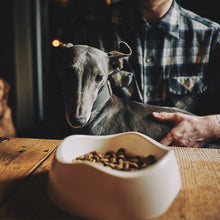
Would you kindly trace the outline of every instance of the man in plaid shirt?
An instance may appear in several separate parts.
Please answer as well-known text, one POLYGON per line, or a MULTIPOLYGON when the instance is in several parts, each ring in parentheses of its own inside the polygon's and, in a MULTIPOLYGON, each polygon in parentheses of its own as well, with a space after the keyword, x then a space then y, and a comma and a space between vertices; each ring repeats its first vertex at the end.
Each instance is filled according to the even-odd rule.
POLYGON ((114 72, 110 77, 113 92, 118 96, 131 99, 149 104, 173 106, 184 109, 201 116, 190 116, 181 114, 161 113, 154 113, 153 116, 159 120, 167 120, 173 122, 175 125, 168 135, 161 140, 161 144, 197 147, 201 147, 213 140, 218 140, 220 137, 220 114, 220 108, 219 104, 220 96, 220 75, 218 59, 220 63, 220 25, 182 8, 173 0, 138 0, 140 1, 123 2, 115 6, 110 6, 93 14, 87 15, 83 24, 80 24, 80 29, 76 31, 73 44, 85 44, 102 49, 107 52, 117 50, 118 42, 123 41, 127 42, 132 50, 132 54, 128 59, 124 61, 124 66, 122 71, 114 72))

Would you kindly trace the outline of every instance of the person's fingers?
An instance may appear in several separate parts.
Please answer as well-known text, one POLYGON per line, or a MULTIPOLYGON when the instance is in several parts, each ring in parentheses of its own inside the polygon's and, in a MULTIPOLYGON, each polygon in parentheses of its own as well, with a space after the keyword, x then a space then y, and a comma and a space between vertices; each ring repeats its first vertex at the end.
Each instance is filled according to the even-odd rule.
POLYGON ((183 114, 179 113, 175 113, 159 112, 153 112, 152 115, 157 119, 163 121, 177 122, 183 119, 183 114))
POLYGON ((172 132, 169 132, 161 141, 160 139, 160 143, 166 146, 167 146, 171 145, 173 141, 173 137, 172 132))
POLYGON ((172 128, 169 132, 164 138, 160 140, 160 143, 166 146, 186 146, 185 140, 186 141, 184 138, 184 132, 181 127, 177 127, 179 126, 172 128))

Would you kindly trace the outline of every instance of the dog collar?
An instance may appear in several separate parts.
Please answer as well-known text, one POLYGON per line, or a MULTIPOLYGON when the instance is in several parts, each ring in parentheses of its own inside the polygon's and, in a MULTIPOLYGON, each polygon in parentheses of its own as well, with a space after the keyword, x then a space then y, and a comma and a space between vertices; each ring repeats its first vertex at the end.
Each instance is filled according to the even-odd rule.
POLYGON ((92 111, 96 110, 96 109, 100 108, 105 105, 105 104, 110 98, 112 94, 111 86, 109 81, 108 80, 106 84, 105 82, 105 85, 99 90, 97 98, 93 105, 92 111))

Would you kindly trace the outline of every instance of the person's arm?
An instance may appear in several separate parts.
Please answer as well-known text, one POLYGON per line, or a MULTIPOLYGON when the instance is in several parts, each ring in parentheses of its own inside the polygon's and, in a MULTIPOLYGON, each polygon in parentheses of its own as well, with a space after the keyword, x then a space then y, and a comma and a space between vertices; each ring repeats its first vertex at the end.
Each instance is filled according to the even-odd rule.
POLYGON ((211 141, 215 140, 220 139, 220 114, 216 115, 200 116, 195 116, 179 113, 167 113, 163 112, 159 113, 154 112, 153 115, 156 119, 163 121, 168 121, 174 123, 174 128, 159 142, 164 145, 168 146, 170 145, 175 146, 196 147, 194 148, 202 147, 211 141))

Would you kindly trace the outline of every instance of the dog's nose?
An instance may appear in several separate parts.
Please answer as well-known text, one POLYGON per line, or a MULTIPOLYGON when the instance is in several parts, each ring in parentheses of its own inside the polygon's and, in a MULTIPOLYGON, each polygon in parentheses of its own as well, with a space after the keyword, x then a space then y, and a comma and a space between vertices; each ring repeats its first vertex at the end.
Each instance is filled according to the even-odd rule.
POLYGON ((78 127, 84 125, 86 122, 86 118, 82 116, 78 116, 80 117, 72 117, 70 120, 70 124, 71 122, 72 126, 78 127))

